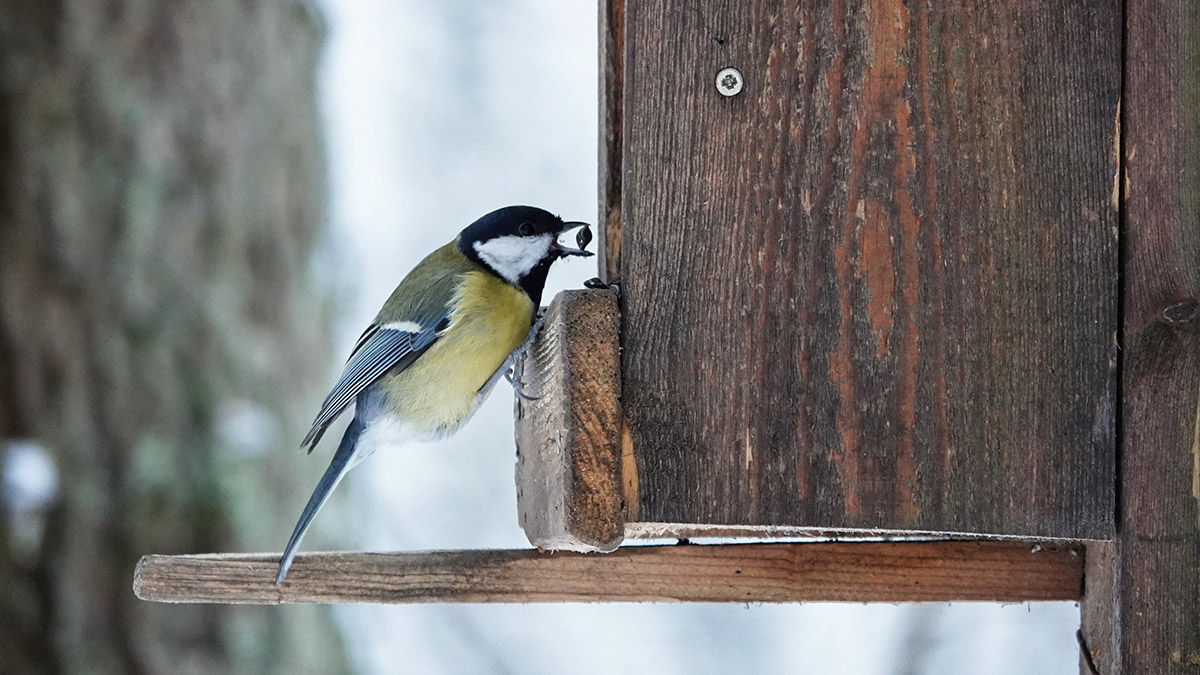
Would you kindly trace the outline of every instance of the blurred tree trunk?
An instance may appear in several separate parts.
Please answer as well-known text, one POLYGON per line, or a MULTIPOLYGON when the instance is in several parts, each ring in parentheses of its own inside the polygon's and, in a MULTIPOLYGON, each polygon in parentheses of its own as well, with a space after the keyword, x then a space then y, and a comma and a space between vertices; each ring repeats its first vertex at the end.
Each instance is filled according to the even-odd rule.
POLYGON ((313 76, 323 28, 311 5, 301 0, 251 2, 124 0, 4 0, 0 7, 0 441, 26 438, 46 448, 58 471, 59 491, 31 545, 18 545, 11 511, 0 526, 0 673, 105 673, 332 672, 344 669, 344 654, 326 609, 154 605, 136 600, 130 590, 132 569, 140 554, 279 549, 297 514, 278 508, 295 490, 285 469, 317 403, 329 354, 330 303, 313 279, 314 254, 323 226, 323 173, 313 76))

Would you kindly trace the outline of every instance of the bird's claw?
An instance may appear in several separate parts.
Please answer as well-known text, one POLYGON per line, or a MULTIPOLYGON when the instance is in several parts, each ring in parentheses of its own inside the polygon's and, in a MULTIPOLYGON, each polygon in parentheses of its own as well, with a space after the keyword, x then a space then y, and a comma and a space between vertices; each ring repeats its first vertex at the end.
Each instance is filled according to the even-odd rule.
POLYGON ((586 280, 583 285, 588 289, 599 290, 609 290, 620 296, 621 292, 621 286, 619 277, 606 282, 597 277, 586 280))

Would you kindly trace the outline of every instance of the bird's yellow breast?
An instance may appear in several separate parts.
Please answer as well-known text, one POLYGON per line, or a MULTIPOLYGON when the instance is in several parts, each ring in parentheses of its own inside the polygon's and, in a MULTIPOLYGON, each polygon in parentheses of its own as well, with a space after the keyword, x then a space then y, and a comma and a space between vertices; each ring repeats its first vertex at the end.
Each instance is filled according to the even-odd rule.
POLYGON ((456 290, 450 323, 439 339, 407 369, 380 381, 391 406, 419 434, 436 437, 454 431, 469 419, 488 392, 481 390, 505 360, 527 337, 534 314, 533 303, 523 291, 486 272, 474 270, 465 274, 456 290))

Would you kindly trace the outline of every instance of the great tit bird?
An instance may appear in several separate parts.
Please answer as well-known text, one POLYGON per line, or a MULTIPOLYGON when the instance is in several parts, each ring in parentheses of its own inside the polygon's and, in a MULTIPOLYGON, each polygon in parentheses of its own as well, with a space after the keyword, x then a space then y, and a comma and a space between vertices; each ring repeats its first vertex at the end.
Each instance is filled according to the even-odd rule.
POLYGON ((422 260, 399 284, 355 346, 341 374, 324 401, 302 445, 310 454, 332 421, 353 402, 355 413, 328 467, 306 505, 283 554, 275 582, 282 583, 308 526, 341 478, 379 446, 411 440, 436 440, 457 431, 475 412, 531 335, 547 274, 553 262, 568 256, 588 256, 586 223, 565 221, 540 208, 512 205, 484 215, 459 233, 457 237, 422 260), (578 249, 561 245, 558 240, 562 232, 582 227, 578 249))

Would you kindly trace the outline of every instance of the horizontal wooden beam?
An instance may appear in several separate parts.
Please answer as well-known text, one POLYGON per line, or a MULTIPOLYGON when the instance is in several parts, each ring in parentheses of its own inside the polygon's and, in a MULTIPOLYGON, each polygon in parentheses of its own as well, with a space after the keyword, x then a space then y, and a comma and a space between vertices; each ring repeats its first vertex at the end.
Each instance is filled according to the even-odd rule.
POLYGON ((1052 550, 1021 542, 979 541, 940 541, 936 542, 842 542, 715 545, 632 546, 607 554, 543 553, 530 549, 378 554, 360 553, 323 553, 298 556, 284 585, 273 585, 279 556, 268 554, 224 554, 142 557, 135 572, 134 590, 139 598, 158 602, 261 604, 297 603, 564 602, 938 602, 961 601, 1012 602, 1080 599, 1084 558, 1080 549, 1052 550))

